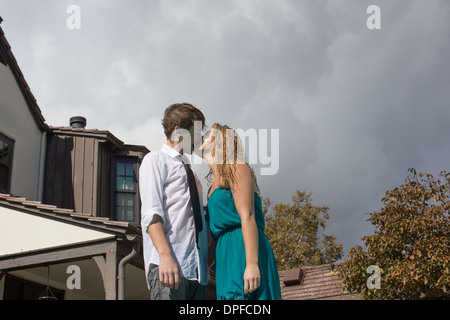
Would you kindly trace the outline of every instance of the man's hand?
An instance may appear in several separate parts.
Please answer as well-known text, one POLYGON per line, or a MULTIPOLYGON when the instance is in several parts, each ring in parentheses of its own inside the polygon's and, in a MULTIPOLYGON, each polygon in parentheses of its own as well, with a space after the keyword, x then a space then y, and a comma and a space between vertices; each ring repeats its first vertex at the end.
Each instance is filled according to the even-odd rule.
POLYGON ((179 274, 178 266, 170 253, 165 255, 160 255, 159 276, 161 285, 168 287, 172 289, 178 289, 179 284, 181 281, 180 272, 179 274))
POLYGON ((160 283, 164 286, 173 289, 178 289, 178 286, 181 281, 181 278, 177 263, 176 262, 172 255, 172 253, 164 232, 163 221, 161 217, 155 214, 148 228, 149 234, 158 253, 160 257, 159 272, 160 283))

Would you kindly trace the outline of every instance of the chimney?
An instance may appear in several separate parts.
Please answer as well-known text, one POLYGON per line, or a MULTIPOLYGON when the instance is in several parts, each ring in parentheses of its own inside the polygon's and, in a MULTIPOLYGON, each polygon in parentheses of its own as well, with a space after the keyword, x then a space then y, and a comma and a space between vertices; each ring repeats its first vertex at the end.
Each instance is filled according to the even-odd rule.
POLYGON ((304 273, 302 269, 300 268, 294 268, 296 269, 285 270, 283 273, 284 278, 283 279, 285 286, 297 285, 302 284, 304 273))
POLYGON ((83 128, 83 130, 86 126, 87 122, 86 118, 85 118, 81 116, 75 116, 70 118, 70 126, 73 128, 83 128))

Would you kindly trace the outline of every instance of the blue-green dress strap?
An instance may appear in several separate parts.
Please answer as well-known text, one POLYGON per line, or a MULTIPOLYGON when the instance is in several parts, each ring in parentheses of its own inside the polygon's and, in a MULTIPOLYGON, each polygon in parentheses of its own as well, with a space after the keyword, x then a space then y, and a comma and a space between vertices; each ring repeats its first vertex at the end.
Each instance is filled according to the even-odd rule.
POLYGON ((207 207, 207 217, 213 238, 217 240, 216 253, 215 273, 216 279, 216 296, 218 300, 277 300, 281 299, 281 293, 279 276, 275 258, 273 254, 272 248, 264 232, 265 223, 262 208, 262 202, 259 194, 255 191, 255 218, 258 231, 258 243, 259 247, 258 256, 259 267, 261 276, 261 285, 257 290, 244 296, 244 283, 243 278, 246 265, 245 245, 244 244, 241 226, 241 220, 235 206, 233 196, 231 190, 222 188, 216 188, 210 196, 207 207))

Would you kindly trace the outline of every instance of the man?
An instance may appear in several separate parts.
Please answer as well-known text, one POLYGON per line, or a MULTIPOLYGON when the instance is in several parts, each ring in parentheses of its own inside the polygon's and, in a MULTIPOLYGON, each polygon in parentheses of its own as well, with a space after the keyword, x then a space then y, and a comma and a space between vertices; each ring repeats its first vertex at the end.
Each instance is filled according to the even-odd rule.
POLYGON ((144 256, 147 283, 151 293, 151 299, 171 300, 198 299, 206 299, 206 288, 209 278, 209 271, 207 265, 208 235, 203 210, 201 185, 197 178, 193 175, 184 152, 191 153, 195 138, 201 136, 198 132, 194 134, 194 128, 203 128, 205 124, 205 118, 201 111, 189 103, 181 103, 169 106, 165 111, 162 123, 167 140, 160 151, 148 153, 142 162, 139 172, 139 182, 142 207, 141 212, 141 223, 143 236, 144 256), (201 123, 200 127, 194 123, 201 123))

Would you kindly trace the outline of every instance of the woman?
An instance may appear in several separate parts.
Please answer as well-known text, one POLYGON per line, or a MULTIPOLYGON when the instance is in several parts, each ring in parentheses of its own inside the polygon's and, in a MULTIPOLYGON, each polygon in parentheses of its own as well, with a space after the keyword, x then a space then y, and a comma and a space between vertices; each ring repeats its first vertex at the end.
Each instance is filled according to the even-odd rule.
POLYGON ((205 134, 205 140, 200 148, 206 161, 210 167, 209 177, 213 176, 208 194, 207 217, 213 239, 212 243, 216 245, 215 254, 216 295, 218 300, 257 300, 273 300, 281 298, 280 284, 278 272, 271 246, 264 232, 264 216, 262 212, 262 204, 254 172, 245 161, 245 154, 240 140, 235 131, 228 127, 215 123, 209 133, 205 134))

